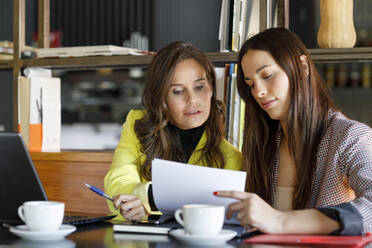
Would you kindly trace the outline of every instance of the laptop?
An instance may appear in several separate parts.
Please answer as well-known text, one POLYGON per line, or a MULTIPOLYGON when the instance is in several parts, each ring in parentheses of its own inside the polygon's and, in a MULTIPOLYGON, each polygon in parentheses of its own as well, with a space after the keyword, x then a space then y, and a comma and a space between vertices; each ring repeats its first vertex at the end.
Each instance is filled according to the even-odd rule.
MULTIPOLYGON (((24 201, 48 200, 45 192, 27 149, 24 144, 20 134, 16 133, 0 133, 0 217, 0 223, 15 224, 21 224, 23 223, 18 216, 18 207, 23 204, 24 201)), ((91 214, 78 214, 66 211, 65 213, 64 224, 78 225, 82 224, 98 222, 111 219, 115 217, 115 215, 106 216, 91 214)))

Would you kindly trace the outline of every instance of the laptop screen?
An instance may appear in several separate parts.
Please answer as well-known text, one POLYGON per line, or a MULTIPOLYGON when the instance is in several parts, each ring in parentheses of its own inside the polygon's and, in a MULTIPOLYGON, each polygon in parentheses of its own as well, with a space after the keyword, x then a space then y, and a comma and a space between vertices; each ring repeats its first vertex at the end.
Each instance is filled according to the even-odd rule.
POLYGON ((18 216, 18 207, 23 204, 23 202, 31 200, 47 200, 47 197, 44 191, 39 178, 29 154, 20 135, 16 133, 0 133, 0 213, 0 220, 20 220, 18 216))

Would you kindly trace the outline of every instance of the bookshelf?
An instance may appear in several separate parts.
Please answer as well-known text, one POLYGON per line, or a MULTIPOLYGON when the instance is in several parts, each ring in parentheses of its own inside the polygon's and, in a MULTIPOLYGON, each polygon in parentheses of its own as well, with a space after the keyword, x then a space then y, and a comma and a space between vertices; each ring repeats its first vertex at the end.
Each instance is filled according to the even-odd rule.
MULTIPOLYGON (((143 55, 139 56, 127 55, 116 55, 114 56, 95 56, 85 57, 36 59, 20 59, 21 67, 39 67, 62 68, 83 68, 118 67, 143 66, 147 66, 151 61, 154 55, 143 55)), ((372 62, 372 47, 362 47, 358 48, 350 48, 316 49, 308 49, 313 59, 317 63, 340 63, 363 62, 372 62)), ((207 55, 213 63, 224 62, 224 63, 235 62, 237 58, 237 53, 233 52, 209 52, 207 55)), ((13 69, 13 60, 10 61, 0 61, 0 68, 7 69, 13 69)))
MULTIPOLYGON (((0 61, 0 69, 13 69, 13 105, 16 106, 18 101, 17 86, 18 77, 22 68, 27 67, 40 67, 75 69, 79 69, 107 67, 122 67, 141 66, 146 67, 152 59, 153 55, 134 56, 130 55, 104 56, 81 57, 65 58, 21 59, 21 52, 25 44, 25 0, 13 0, 13 38, 15 51, 13 60, 9 61, 0 61)), ((362 48, 322 49, 308 49, 315 63, 340 63, 363 62, 372 62, 372 47, 364 47, 362 48)), ((50 0, 38 0, 38 11, 39 43, 39 48, 44 48, 48 46, 49 37, 50 5, 50 0)), ((277 0, 278 8, 277 7, 278 26, 288 27, 289 0, 277 0)), ((224 63, 235 62, 238 54, 234 52, 211 52, 207 54, 213 63, 223 62, 224 63)), ((262 30, 267 27, 269 9, 271 8, 266 0, 260 0, 259 11, 260 16, 259 29, 262 30)), ((18 108, 13 107, 13 130, 17 130, 18 116, 18 108)))

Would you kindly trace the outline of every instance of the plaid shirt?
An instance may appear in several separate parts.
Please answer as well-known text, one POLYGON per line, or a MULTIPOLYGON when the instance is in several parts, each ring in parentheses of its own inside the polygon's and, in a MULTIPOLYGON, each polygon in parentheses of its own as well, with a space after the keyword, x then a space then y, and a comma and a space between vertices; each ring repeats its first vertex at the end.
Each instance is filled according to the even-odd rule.
MULTIPOLYGON (((312 193, 308 208, 317 208, 328 207, 343 212, 338 217, 344 228, 352 229, 355 224, 363 222, 362 232, 372 232, 372 129, 366 125, 346 118, 342 113, 330 109, 328 115, 328 125, 324 133, 318 149, 316 164, 316 170, 312 185, 312 193), (352 222, 350 209, 356 209, 353 215, 354 223, 347 223, 352 222)), ((274 166, 271 204, 273 205, 275 201, 279 166, 280 130, 277 137, 277 148, 276 157, 274 161, 274 166)))

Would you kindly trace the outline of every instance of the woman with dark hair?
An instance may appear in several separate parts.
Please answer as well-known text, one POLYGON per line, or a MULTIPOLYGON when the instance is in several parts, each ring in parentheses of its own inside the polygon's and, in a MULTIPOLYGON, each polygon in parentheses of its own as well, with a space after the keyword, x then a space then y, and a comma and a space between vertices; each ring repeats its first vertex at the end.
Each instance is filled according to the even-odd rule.
POLYGON ((366 125, 349 119, 336 109, 323 82, 318 73, 308 51, 298 37, 289 30, 282 28, 272 28, 255 35, 244 43, 238 55, 238 90, 241 97, 246 103, 244 140, 242 149, 243 159, 242 167, 247 171, 246 192, 219 191, 214 194, 223 197, 230 197, 241 200, 230 205, 227 215, 230 218, 235 211, 242 225, 250 225, 265 233, 283 233, 321 234, 332 233, 346 235, 354 235, 372 231, 372 129, 366 125))
POLYGON ((113 196, 113 204, 109 201, 109 206, 112 212, 118 214, 118 210, 123 217, 130 220, 139 220, 154 212, 155 207, 153 203, 150 183, 151 179, 151 163, 154 158, 158 158, 204 166, 236 170, 241 170, 241 153, 224 138, 224 119, 225 112, 224 105, 216 99, 216 80, 214 68, 206 55, 193 45, 182 42, 174 42, 163 48, 154 57, 149 67, 143 97, 143 103, 145 110, 131 110, 124 124, 119 144, 116 149, 110 169, 105 177, 105 189, 108 194, 113 196))

